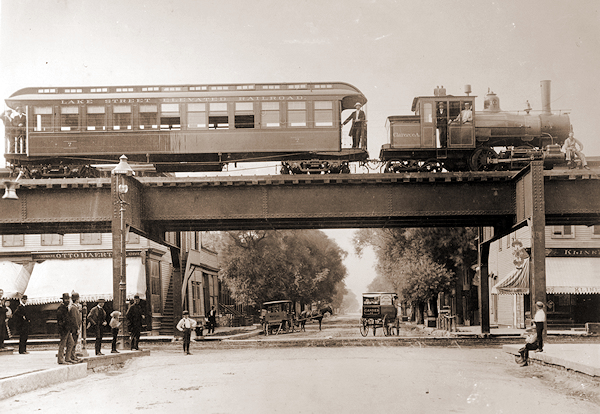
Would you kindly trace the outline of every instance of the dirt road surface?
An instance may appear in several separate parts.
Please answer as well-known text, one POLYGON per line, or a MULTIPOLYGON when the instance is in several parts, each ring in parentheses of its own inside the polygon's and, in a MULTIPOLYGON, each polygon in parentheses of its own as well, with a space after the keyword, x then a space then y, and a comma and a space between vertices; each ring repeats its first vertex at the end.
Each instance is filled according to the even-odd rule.
POLYGON ((410 413, 452 412, 469 413, 599 413, 600 405, 584 394, 574 394, 560 382, 547 366, 519 368, 510 356, 497 349, 378 347, 297 347, 254 349, 196 349, 193 355, 186 356, 177 348, 171 347, 165 350, 154 350, 151 356, 132 360, 120 369, 90 374, 84 381, 65 383, 14 397, 0 402, 0 412, 13 414, 26 413, 129 413, 136 412, 159 413, 323 413, 405 412, 410 413))

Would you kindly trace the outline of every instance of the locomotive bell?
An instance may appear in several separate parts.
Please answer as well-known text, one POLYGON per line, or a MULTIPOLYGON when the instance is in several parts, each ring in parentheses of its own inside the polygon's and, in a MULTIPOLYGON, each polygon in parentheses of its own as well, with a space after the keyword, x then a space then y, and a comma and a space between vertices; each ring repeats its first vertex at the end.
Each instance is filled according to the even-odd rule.
POLYGON ((501 111, 499 103, 499 99, 497 95, 488 89, 488 93, 486 95, 484 99, 484 109, 485 111, 494 112, 499 112, 501 111))

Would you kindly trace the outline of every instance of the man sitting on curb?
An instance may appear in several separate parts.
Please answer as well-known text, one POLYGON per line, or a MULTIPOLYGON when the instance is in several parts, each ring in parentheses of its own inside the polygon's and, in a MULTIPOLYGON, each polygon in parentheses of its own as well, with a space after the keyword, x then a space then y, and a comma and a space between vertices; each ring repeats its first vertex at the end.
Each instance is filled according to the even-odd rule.
POLYGON ((537 339, 536 326, 531 326, 526 329, 526 341, 525 345, 520 350, 519 348, 520 360, 516 361, 519 362, 521 366, 527 366, 528 364, 529 351, 538 349, 539 344, 537 339))

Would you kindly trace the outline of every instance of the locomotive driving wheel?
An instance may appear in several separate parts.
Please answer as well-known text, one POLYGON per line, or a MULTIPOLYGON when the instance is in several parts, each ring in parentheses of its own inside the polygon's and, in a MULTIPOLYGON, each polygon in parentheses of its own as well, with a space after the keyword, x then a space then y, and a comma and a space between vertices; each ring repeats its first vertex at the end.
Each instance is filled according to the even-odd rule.
POLYGON ((421 171, 426 172, 442 172, 444 168, 443 164, 439 160, 433 159, 431 159, 427 161, 421 166, 421 171))
POLYGON ((498 155, 492 148, 488 147, 480 147, 475 150, 471 156, 470 161, 470 167, 472 171, 491 171, 496 170, 499 164, 488 162, 493 159, 498 159, 498 155))

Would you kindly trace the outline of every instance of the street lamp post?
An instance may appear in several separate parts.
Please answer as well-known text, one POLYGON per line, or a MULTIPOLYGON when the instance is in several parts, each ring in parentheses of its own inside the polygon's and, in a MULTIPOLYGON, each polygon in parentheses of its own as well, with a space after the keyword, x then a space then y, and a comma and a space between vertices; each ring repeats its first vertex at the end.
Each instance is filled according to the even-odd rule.
MULTIPOLYGON (((121 349, 125 349, 126 333, 124 319, 126 311, 126 237, 125 214, 125 205, 129 204, 121 197, 128 192, 128 187, 124 179, 124 175, 131 176, 134 172, 127 162, 127 156, 121 155, 119 164, 112 170, 111 174, 115 176, 115 186, 117 198, 117 202, 119 205, 119 216, 120 222, 118 242, 119 241, 118 255, 120 260, 119 267, 118 289, 119 295, 113 299, 113 307, 120 312, 120 316, 119 337, 120 337, 119 346, 121 349)), ((113 243, 117 240, 113 235, 113 243)), ((113 284, 117 279, 113 277, 113 284)), ((113 285, 113 292, 116 290, 113 285)), ((113 245, 113 252, 115 250, 113 245)))

